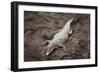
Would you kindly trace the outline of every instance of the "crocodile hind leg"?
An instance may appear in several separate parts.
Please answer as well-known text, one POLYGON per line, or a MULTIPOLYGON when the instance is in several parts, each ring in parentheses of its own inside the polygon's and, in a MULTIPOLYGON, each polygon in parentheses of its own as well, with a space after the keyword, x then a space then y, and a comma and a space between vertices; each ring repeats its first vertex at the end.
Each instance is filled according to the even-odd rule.
POLYGON ((71 36, 72 32, 72 29, 70 29, 69 33, 71 36))

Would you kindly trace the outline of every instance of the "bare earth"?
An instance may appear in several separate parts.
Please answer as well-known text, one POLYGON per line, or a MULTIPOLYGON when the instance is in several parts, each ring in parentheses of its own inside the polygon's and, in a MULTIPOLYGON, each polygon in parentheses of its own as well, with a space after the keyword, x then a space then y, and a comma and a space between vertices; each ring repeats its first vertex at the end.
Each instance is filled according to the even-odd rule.
POLYGON ((24 60, 25 62, 30 61, 37 61, 54 60, 65 60, 69 59, 67 60, 76 59, 85 59, 90 58, 90 15, 88 14, 77 14, 71 13, 73 14, 67 13, 56 13, 53 15, 54 16, 47 19, 49 20, 44 20, 40 18, 37 14, 37 12, 33 12, 33 15, 32 19, 26 20, 24 22, 24 60), (47 45, 48 44, 44 45, 44 41, 45 43, 47 39, 43 38, 43 33, 44 31, 55 30, 53 31, 61 29, 65 24, 66 21, 72 18, 73 18, 74 18, 74 19, 71 25, 72 31, 73 29, 72 35, 69 36, 69 37, 64 44, 65 44, 66 48, 66 52, 63 51, 62 48, 55 49, 49 56, 46 56, 47 45))

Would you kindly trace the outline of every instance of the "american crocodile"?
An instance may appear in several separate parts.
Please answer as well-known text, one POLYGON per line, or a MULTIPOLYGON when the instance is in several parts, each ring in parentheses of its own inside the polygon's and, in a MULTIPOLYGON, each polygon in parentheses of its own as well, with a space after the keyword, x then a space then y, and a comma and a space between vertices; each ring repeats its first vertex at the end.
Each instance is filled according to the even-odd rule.
POLYGON ((61 47, 66 48, 65 45, 62 44, 67 40, 69 34, 72 34, 71 23, 73 21, 73 17, 72 19, 68 20, 65 25, 61 30, 60 32, 56 33, 52 40, 48 40, 49 44, 48 43, 46 55, 49 55, 54 49, 60 47, 58 46, 63 46, 61 47))

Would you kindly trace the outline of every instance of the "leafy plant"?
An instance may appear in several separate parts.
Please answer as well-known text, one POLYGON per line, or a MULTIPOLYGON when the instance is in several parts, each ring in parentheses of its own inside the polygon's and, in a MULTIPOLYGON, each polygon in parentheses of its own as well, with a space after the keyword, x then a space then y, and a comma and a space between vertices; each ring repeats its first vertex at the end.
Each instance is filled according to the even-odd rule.
POLYGON ((54 35, 60 31, 61 30, 53 31, 48 31, 46 29, 43 33, 43 37, 48 40, 51 40, 54 36, 54 35))
POLYGON ((33 15, 33 13, 29 11, 24 11, 24 20, 31 19, 32 19, 33 15))
POLYGON ((55 13, 44 12, 39 12, 38 15, 44 20, 48 21, 50 17, 51 18, 54 14, 55 13))

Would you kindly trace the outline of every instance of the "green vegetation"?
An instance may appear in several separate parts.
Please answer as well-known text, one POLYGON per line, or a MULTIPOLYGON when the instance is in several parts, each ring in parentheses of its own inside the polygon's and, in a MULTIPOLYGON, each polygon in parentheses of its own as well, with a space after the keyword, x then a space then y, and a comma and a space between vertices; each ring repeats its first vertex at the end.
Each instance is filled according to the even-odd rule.
POLYGON ((33 15, 33 12, 28 11, 24 11, 24 20, 31 19, 32 19, 33 15))
MULTIPOLYGON (((49 18, 52 18, 54 15, 54 13, 46 12, 35 12, 37 16, 39 16, 42 20, 49 21, 49 18)), ((33 15, 34 12, 28 11, 24 11, 24 20, 31 19, 32 19, 33 15)))
POLYGON ((51 40, 54 36, 54 35, 60 31, 61 30, 53 31, 48 31, 46 29, 43 33, 43 37, 48 40, 51 40))
POLYGON ((43 12, 38 12, 38 15, 44 20, 48 21, 50 17, 51 18, 52 18, 54 14, 55 13, 43 12))

